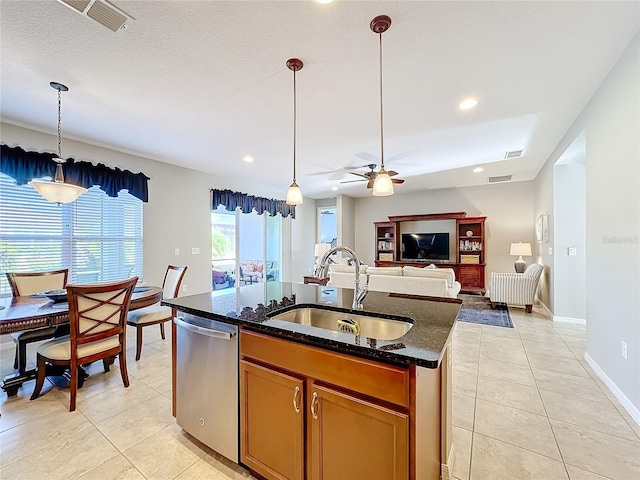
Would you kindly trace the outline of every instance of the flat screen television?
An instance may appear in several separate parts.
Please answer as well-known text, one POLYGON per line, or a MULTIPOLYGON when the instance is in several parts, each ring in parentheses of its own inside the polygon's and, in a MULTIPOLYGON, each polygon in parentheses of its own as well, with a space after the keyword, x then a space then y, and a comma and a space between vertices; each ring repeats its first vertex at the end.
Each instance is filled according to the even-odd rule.
POLYGON ((402 246, 401 257, 404 260, 449 260, 449 233, 407 233, 401 235, 402 246))

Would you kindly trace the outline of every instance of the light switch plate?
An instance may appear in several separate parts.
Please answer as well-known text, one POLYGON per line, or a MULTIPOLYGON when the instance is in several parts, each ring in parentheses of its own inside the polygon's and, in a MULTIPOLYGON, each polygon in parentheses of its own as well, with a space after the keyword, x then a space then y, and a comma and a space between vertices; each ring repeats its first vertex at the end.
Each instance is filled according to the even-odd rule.
POLYGON ((192 254, 195 255, 200 254, 200 249, 197 247, 193 247, 192 250, 192 254))
POLYGON ((567 252, 567 253, 569 256, 573 256, 577 255, 577 251, 576 247, 568 247, 567 252))

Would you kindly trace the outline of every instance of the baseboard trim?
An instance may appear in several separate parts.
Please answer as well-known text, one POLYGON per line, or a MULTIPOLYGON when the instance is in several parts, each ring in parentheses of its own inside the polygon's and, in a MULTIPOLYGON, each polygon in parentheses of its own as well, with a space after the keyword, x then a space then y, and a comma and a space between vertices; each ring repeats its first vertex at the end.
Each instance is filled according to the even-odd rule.
POLYGON ((452 444, 446 464, 441 464, 441 475, 440 480, 453 480, 453 466, 455 459, 454 450, 455 446, 452 444))
POLYGON ((586 325, 586 319, 569 317, 557 316, 553 315, 555 316, 552 317, 554 322, 573 324, 586 325))
POLYGON ((584 358, 597 375, 630 415, 636 423, 640 426, 640 411, 628 398, 622 391, 607 375, 589 354, 585 352, 584 358))
POLYGON ((537 305, 535 305, 543 309, 544 313, 551 319, 555 318, 554 317, 553 313, 550 310, 545 303, 543 303, 538 297, 537 300, 537 305))

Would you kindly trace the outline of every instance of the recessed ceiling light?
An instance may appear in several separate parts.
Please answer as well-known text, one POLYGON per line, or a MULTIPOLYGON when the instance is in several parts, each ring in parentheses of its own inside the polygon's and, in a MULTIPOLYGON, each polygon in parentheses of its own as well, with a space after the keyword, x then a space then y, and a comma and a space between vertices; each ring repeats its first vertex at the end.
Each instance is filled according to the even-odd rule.
POLYGON ((331 188, 332 191, 337 191, 338 189, 338 187, 336 186, 334 186, 332 187, 331 188))
POLYGON ((459 108, 462 110, 470 109, 474 107, 478 104, 478 100, 474 98, 468 98, 464 100, 459 104, 459 108))
POLYGON ((245 162, 250 163, 254 161, 254 157, 250 155, 245 155, 243 158, 243 159, 245 162))
POLYGON ((479 173, 483 171, 485 169, 482 167, 477 167, 473 169, 474 174, 475 173, 479 173))

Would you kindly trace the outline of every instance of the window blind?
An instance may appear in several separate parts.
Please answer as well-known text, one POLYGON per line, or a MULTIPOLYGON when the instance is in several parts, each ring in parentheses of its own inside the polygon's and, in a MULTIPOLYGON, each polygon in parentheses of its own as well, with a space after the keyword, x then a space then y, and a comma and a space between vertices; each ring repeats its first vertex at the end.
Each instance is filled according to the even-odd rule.
POLYGON ((62 268, 69 268, 69 283, 89 283, 122 279, 135 275, 142 277, 143 255, 143 212, 142 201, 122 190, 117 197, 110 197, 97 186, 92 187, 75 202, 58 206, 45 200, 32 188, 26 185, 17 186, 12 178, 0 173, 0 296, 12 293, 4 272, 22 272, 56 270, 62 268))

